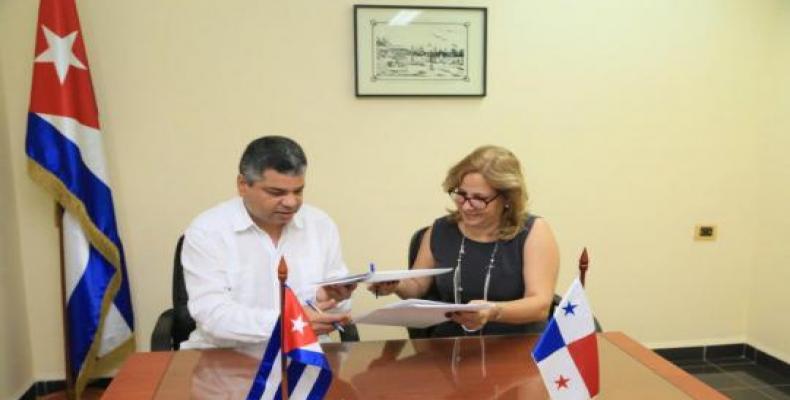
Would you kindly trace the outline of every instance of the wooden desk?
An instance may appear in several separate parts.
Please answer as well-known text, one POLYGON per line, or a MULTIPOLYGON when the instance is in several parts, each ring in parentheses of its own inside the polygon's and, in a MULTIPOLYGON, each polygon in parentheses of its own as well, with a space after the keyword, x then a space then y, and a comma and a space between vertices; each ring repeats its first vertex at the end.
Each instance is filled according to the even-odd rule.
MULTIPOLYGON (((465 399, 546 399, 547 395, 536 366, 529 354, 538 336, 511 336, 503 337, 415 340, 399 340, 324 344, 323 348, 332 365, 334 380, 327 399, 421 399, 430 398, 465 399)), ((126 362, 105 393, 104 400, 134 399, 245 398, 258 364, 257 358, 230 350, 135 353, 126 362)), ((676 399, 725 399, 727 398, 620 332, 599 334, 601 392, 597 399, 659 400, 676 399)))

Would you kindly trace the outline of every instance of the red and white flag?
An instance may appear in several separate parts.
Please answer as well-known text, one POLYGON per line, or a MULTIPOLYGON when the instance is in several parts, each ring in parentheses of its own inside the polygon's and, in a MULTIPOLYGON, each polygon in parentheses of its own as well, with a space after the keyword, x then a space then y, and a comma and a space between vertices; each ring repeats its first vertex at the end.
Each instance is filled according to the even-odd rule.
POLYGON ((288 362, 287 371, 288 398, 292 400, 305 399, 318 400, 323 398, 331 385, 332 375, 329 364, 320 346, 316 335, 309 324, 309 320, 296 297, 287 285, 285 291, 285 299, 283 312, 284 326, 283 335, 284 341, 281 353, 281 328, 282 320, 278 320, 273 330, 257 373, 247 398, 248 400, 267 399, 281 399, 281 354, 285 354, 288 362))
POLYGON ((593 314, 580 281, 576 279, 555 310, 552 318, 534 349, 532 354, 551 398, 557 400, 584 400, 591 399, 599 393, 599 363, 593 314))
MULTIPOLYGON (((65 210, 62 221, 63 241, 64 283, 66 294, 66 313, 68 361, 67 367, 78 397, 95 370, 106 364, 110 367, 114 358, 134 352, 134 318, 123 248, 116 222, 111 185, 104 155, 97 106, 95 100, 86 50, 74 0, 41 0, 38 19, 26 143, 28 170, 32 179, 45 188, 65 210)), ((54 267, 51 274, 59 274, 54 267)))

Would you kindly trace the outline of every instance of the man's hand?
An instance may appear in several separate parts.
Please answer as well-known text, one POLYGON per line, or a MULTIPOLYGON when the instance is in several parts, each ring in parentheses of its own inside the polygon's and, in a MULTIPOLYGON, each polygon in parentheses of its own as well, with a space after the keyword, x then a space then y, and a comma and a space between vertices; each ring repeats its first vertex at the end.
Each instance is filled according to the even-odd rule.
POLYGON ((369 291, 377 296, 383 296, 391 294, 396 291, 400 281, 388 281, 386 282, 381 282, 375 283, 368 285, 368 291, 369 291))
POLYGON ((353 284, 335 285, 330 285, 321 287, 318 291, 317 298, 319 301, 334 300, 338 302, 348 299, 356 288, 358 284, 354 283, 353 284))
POLYGON ((347 313, 324 313, 323 311, 328 310, 335 307, 337 303, 334 299, 323 301, 319 301, 314 305, 321 311, 318 312, 309 307, 304 308, 304 310, 307 315, 313 330, 317 335, 325 334, 329 333, 335 329, 333 325, 335 322, 344 325, 350 323, 350 315, 347 313))

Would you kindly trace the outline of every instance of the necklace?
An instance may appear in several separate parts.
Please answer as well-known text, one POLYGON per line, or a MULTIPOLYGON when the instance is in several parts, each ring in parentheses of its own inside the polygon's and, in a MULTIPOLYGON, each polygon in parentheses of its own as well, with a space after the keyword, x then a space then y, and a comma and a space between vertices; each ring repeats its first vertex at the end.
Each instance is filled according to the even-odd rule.
MULTIPOLYGON (((461 285, 461 275, 460 273, 462 260, 465 253, 465 235, 462 235, 462 239, 458 255, 456 267, 455 267, 453 276, 454 300, 456 304, 461 304, 461 293, 464 289, 461 285)), ((488 295, 490 283, 491 272, 494 267, 494 261, 499 242, 497 241, 490 256, 486 271, 486 275, 483 290, 484 293, 483 298, 484 302, 488 300, 488 295)))

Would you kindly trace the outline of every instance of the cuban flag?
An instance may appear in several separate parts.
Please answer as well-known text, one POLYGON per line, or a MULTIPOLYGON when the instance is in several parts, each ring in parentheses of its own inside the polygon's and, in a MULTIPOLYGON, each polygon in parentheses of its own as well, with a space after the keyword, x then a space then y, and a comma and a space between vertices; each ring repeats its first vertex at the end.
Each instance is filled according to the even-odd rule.
POLYGON ((599 392, 599 363, 593 314, 581 283, 577 277, 563 298, 534 349, 532 355, 539 369, 545 385, 551 398, 561 400, 578 400, 594 398, 599 392))
POLYGON ((273 330, 260 365, 247 398, 248 400, 267 399, 281 399, 281 354, 285 354, 287 358, 287 374, 288 398, 294 400, 308 399, 312 400, 323 399, 331 384, 332 376, 329 364, 320 346, 316 335, 310 326, 308 317, 304 312, 298 300, 290 288, 285 286, 285 306, 282 318, 278 320, 273 330), (283 317, 285 321, 281 337, 281 326, 283 317), (281 343, 283 348, 281 352, 281 343))
POLYGON ((64 209, 62 225, 66 299, 67 347, 70 362, 67 368, 78 398, 94 369, 101 364, 117 362, 118 358, 134 351, 133 314, 122 246, 117 229, 112 196, 103 150, 97 107, 94 97, 88 60, 74 0, 41 0, 38 19, 31 95, 26 142, 29 173, 33 180, 45 188, 64 209))

